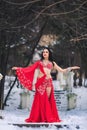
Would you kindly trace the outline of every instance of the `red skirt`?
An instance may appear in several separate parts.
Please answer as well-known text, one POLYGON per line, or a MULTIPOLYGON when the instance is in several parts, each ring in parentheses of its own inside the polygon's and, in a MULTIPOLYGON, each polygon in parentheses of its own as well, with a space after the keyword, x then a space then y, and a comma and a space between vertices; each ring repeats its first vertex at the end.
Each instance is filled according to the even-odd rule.
POLYGON ((37 83, 36 86, 36 90, 33 103, 29 117, 30 118, 28 118, 24 121, 29 122, 59 122, 61 121, 58 114, 58 110, 57 109, 55 100, 54 95, 52 80, 51 78, 49 79, 45 79, 43 83, 42 81, 42 84, 38 86, 39 80, 39 78, 37 83), (46 87, 50 87, 52 88, 51 91, 50 97, 48 98, 46 91, 46 87))

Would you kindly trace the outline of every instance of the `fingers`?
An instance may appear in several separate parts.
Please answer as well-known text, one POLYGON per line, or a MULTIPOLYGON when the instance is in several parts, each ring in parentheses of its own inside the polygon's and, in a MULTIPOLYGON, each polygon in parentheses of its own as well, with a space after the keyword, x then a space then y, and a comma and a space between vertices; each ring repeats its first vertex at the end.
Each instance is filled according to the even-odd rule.
POLYGON ((12 66, 12 70, 15 70, 14 66, 13 68, 12 66))
POLYGON ((12 67, 12 70, 17 70, 17 67, 12 67))
POLYGON ((3 76, 0 72, 0 81, 3 77, 3 76))
POLYGON ((77 65, 77 69, 80 69, 79 65, 78 67, 77 65))

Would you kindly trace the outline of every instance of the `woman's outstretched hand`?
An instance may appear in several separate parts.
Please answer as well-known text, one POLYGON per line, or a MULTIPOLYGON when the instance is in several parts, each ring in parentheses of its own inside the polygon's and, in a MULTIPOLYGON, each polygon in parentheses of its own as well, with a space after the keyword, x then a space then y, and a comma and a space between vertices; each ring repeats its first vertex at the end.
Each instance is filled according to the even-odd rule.
POLYGON ((12 70, 17 70, 18 67, 12 67, 12 70))
POLYGON ((80 69, 80 67, 78 66, 75 66, 71 67, 71 69, 80 69))
POLYGON ((0 72, 0 81, 3 77, 3 76, 0 72))
POLYGON ((68 71, 69 73, 69 71, 77 69, 81 69, 80 68, 79 66, 72 66, 74 67, 69 67, 65 70, 68 71))

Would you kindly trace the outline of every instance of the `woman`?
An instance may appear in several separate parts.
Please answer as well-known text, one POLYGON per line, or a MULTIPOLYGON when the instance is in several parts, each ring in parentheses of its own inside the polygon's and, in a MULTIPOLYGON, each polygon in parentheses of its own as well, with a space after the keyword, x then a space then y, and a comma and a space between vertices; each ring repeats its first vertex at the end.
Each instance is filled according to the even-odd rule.
POLYGON ((16 70, 16 73, 20 82, 23 86, 29 90, 33 90, 31 89, 35 86, 36 91, 35 94, 33 103, 32 108, 30 114, 30 116, 24 121, 29 122, 60 122, 61 120, 58 114, 57 108, 56 107, 56 103, 55 101, 53 87, 51 74, 50 74, 52 69, 54 68, 55 69, 62 72, 66 72, 71 70, 74 69, 78 69, 81 67, 76 66, 63 69, 56 64, 52 59, 52 55, 51 51, 47 48, 44 48, 43 52, 42 53, 42 57, 40 61, 38 61, 32 65, 28 67, 24 68, 16 67, 11 68, 14 70, 16 70), (34 73, 37 68, 39 70, 37 80, 38 81, 34 84, 32 83, 34 75, 34 73))

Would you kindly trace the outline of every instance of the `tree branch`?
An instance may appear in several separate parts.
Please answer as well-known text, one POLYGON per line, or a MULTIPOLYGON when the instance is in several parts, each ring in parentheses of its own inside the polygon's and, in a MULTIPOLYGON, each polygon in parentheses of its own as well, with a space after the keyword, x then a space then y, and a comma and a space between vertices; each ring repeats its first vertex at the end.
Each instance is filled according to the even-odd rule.
POLYGON ((78 37, 76 37, 70 40, 70 42, 76 42, 80 41, 85 40, 87 39, 87 34, 83 34, 85 35, 82 35, 78 37))
MULTIPOLYGON (((87 3, 87 1, 84 1, 80 6, 73 10, 59 13, 43 13, 44 11, 53 6, 55 5, 53 4, 51 5, 41 11, 40 13, 33 10, 33 12, 36 12, 38 14, 50 16, 56 16, 69 14, 73 13, 79 10, 83 5, 87 3)), ((58 2, 54 3, 57 4, 58 4, 58 2)), ((62 2, 62 1, 61 0, 61 2, 62 2)))
POLYGON ((2 0, 5 2, 9 4, 16 5, 24 5, 34 3, 40 1, 42 0, 32 0, 28 2, 25 2, 17 3, 6 0, 2 0))

